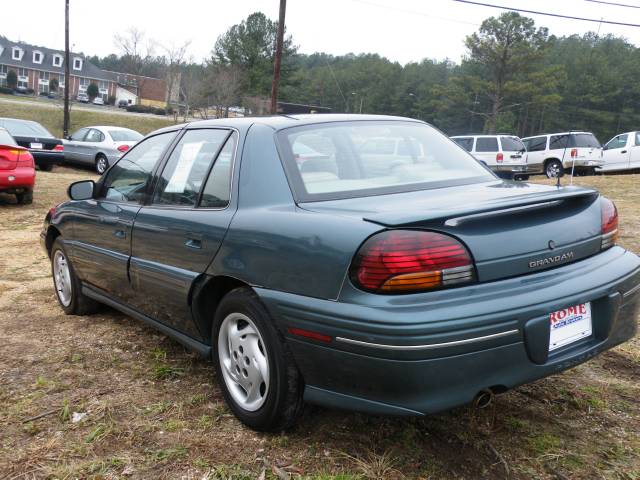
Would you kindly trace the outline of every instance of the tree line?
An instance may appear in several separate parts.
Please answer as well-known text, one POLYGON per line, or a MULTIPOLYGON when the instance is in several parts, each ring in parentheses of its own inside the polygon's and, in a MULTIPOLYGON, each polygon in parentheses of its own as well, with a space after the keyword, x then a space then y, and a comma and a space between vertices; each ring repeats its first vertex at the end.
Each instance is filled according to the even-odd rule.
MULTIPOLYGON (((485 19, 478 30, 464 39, 467 52, 461 62, 428 59, 403 65, 376 54, 351 54, 335 56, 327 53, 302 54, 288 33, 285 40, 279 101, 326 106, 336 112, 356 112, 407 116, 427 121, 449 134, 506 132, 524 136, 553 131, 592 130, 602 142, 619 132, 640 128, 640 83, 640 50, 623 37, 591 33, 559 37, 550 34, 546 28, 536 26, 534 20, 513 11, 485 19)), ((277 24, 258 11, 217 38, 209 59, 200 64, 187 59, 188 43, 178 47, 165 47, 162 55, 140 51, 140 39, 131 34, 116 39, 121 55, 89 59, 102 68, 158 77, 168 72, 181 72, 180 95, 183 105, 192 111, 224 116, 232 106, 243 106, 256 112, 261 99, 266 99, 270 91, 277 24)))

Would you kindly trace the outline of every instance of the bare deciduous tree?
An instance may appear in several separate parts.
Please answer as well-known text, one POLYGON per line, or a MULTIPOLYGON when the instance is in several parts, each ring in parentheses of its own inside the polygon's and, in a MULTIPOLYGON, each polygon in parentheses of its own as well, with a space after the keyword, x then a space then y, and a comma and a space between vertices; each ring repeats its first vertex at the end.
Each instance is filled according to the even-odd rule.
POLYGON ((228 116, 228 108, 238 102, 239 93, 242 85, 243 71, 237 66, 232 65, 210 64, 207 67, 207 73, 203 92, 207 99, 209 105, 216 107, 216 117, 228 116))
POLYGON ((166 68, 167 96, 166 100, 168 105, 173 101, 178 100, 180 88, 182 70, 186 63, 193 63, 192 59, 187 57, 187 50, 191 44, 191 39, 179 45, 171 44, 168 45, 157 43, 164 52, 167 64, 166 68))

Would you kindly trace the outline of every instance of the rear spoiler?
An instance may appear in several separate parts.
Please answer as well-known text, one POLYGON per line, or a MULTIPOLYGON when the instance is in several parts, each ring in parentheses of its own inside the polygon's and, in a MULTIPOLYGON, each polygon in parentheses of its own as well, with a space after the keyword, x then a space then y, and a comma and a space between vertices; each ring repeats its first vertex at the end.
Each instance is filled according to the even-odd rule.
POLYGON ((565 187, 553 192, 542 192, 515 197, 507 200, 503 199, 476 204, 461 208, 430 210, 418 213, 412 212, 402 215, 397 212, 389 213, 381 213, 362 218, 366 221, 388 227, 406 226, 439 220, 443 220, 446 225, 455 226, 467 221, 513 214, 552 207, 571 199, 595 200, 600 194, 595 190, 578 187, 565 187))

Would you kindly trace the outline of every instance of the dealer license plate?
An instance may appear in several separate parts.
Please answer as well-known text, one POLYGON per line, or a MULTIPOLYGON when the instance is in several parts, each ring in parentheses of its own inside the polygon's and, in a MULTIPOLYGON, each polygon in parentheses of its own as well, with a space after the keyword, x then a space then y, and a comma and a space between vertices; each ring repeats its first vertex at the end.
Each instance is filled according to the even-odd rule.
POLYGON ((36 149, 41 149, 43 148, 43 144, 41 143, 33 143, 33 142, 30 144, 31 148, 36 149))
POLYGON ((588 337, 592 334, 592 321, 590 303, 584 303, 554 312, 550 314, 550 328, 549 351, 552 351, 572 343, 588 337))

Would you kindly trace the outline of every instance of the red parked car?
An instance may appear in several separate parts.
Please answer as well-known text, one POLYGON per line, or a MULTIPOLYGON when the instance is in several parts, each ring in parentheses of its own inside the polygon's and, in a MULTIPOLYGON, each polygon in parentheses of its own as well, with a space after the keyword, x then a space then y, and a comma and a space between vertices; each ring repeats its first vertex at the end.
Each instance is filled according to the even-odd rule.
POLYGON ((15 194, 19 204, 28 204, 32 203, 35 180, 35 163, 32 155, 27 148, 19 146, 6 129, 0 127, 0 192, 15 194))

